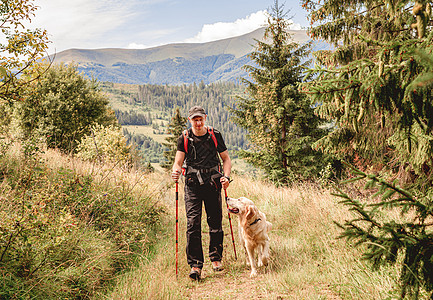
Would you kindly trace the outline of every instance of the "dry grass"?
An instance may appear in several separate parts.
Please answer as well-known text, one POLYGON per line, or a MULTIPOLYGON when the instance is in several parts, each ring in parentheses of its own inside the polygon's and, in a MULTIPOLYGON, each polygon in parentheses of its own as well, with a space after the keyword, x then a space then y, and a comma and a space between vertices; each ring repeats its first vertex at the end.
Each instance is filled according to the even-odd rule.
MULTIPOLYGON (((167 174, 162 173, 146 174, 136 171, 127 171, 119 166, 102 166, 63 155, 56 151, 46 150, 42 157, 51 168, 56 169, 62 168, 71 169, 82 175, 91 175, 97 183, 103 185, 108 184, 123 190, 125 194, 139 195, 144 193, 149 194, 156 204, 164 206, 169 213, 167 219, 163 220, 167 231, 159 236, 159 244, 137 262, 136 268, 119 276, 115 287, 104 295, 99 294, 96 298, 117 299, 310 299, 386 299, 397 298, 397 269, 390 268, 375 272, 371 271, 368 264, 361 260, 361 251, 337 238, 340 232, 334 222, 343 222, 351 217, 346 208, 338 204, 338 200, 331 196, 329 191, 310 184, 302 184, 288 188, 277 188, 271 184, 262 182, 245 176, 234 176, 234 181, 228 191, 230 197, 244 196, 253 200, 260 209, 265 212, 269 221, 273 223, 273 229, 270 233, 271 245, 271 264, 255 279, 249 279, 249 270, 245 263, 245 256, 237 239, 237 217, 232 218, 238 256, 235 261, 227 218, 224 219, 225 241, 224 264, 226 269, 221 273, 212 273, 209 260, 204 263, 203 280, 198 283, 190 281, 187 277, 189 269, 186 263, 185 250, 185 219, 182 188, 184 184, 180 184, 179 219, 179 277, 175 276, 175 206, 174 185, 167 174)), ((208 249, 207 226, 203 219, 203 231, 204 249, 208 249)))
MULTIPOLYGON (((396 283, 397 270, 391 268, 376 272, 371 271, 368 264, 361 260, 361 252, 337 237, 341 233, 333 221, 342 222, 350 217, 347 211, 327 190, 308 184, 304 184, 288 188, 281 188, 246 177, 236 177, 228 191, 230 197, 244 196, 253 200, 260 209, 265 212, 269 221, 273 223, 273 229, 270 233, 272 259, 270 265, 255 279, 250 279, 248 267, 244 264, 245 256, 238 242, 236 244, 238 255, 237 262, 234 257, 227 217, 224 221, 225 231, 225 271, 217 275, 211 271, 210 262, 206 260, 203 272, 204 278, 200 283, 191 282, 187 277, 188 269, 184 252, 185 242, 185 220, 183 208, 183 196, 180 195, 179 277, 175 278, 174 199, 174 188, 170 189, 164 196, 165 202, 170 212, 171 220, 167 220, 167 235, 161 238, 161 243, 151 258, 141 262, 138 268, 120 278, 114 292, 106 297, 110 299, 275 299, 383 299, 396 297, 396 283)), ((207 249, 207 225, 203 222, 204 249, 207 249)), ((233 225, 237 241, 237 220, 233 217, 233 225)))
POLYGON ((151 250, 158 237, 160 226, 159 220, 165 211, 161 196, 171 183, 159 174, 147 174, 139 171, 129 170, 117 165, 102 165, 82 161, 51 150, 37 151, 26 158, 23 152, 26 146, 16 144, 1 154, 0 185, 0 241, 1 255, 2 261, 0 271, 0 299, 15 299, 18 294, 20 298, 45 299, 75 298, 85 299, 98 293, 103 293, 120 270, 131 267, 139 256, 151 250))
POLYGON ((112 165, 106 164, 102 165, 94 162, 84 161, 80 159, 65 155, 58 151, 50 149, 45 149, 42 157, 47 165, 54 169, 64 168, 73 170, 82 175, 87 176, 92 176, 96 183, 100 185, 105 184, 123 189, 127 193, 141 194, 150 192, 158 196, 154 197, 160 199, 160 194, 166 190, 171 184, 170 180, 159 173, 147 173, 135 170, 131 170, 120 165, 112 165))

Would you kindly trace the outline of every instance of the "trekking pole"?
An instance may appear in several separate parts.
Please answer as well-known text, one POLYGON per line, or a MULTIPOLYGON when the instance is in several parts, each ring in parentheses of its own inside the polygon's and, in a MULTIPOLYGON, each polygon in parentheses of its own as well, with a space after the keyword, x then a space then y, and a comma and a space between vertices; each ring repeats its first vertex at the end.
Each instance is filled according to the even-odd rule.
POLYGON ((176 199, 176 253, 175 257, 176 261, 176 278, 178 275, 178 182, 176 179, 176 193, 175 191, 176 199))
MULTIPOLYGON (((237 260, 237 255, 236 250, 234 237, 233 232, 231 219, 230 212, 228 212, 228 216, 230 227, 232 240, 235 257, 235 260, 237 260)), ((225 193, 225 198, 227 209, 229 209, 228 203, 227 202, 228 198, 227 191, 228 190, 224 189, 225 193)))

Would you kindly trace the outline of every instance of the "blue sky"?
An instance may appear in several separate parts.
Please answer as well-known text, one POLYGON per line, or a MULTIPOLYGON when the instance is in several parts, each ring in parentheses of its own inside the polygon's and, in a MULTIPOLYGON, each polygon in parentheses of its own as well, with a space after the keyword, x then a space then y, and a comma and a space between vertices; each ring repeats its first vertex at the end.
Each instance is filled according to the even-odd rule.
MULTIPOLYGON (((51 41, 49 53, 58 52, 72 48, 96 49, 101 48, 145 48, 180 42, 205 42, 243 34, 254 30, 266 22, 265 11, 273 5, 273 0, 34 0, 39 7, 30 26, 47 29, 51 41)), ((280 4, 284 4, 285 9, 290 11, 289 16, 293 16, 293 29, 305 29, 308 25, 304 10, 300 7, 299 0, 280 0, 280 4)))

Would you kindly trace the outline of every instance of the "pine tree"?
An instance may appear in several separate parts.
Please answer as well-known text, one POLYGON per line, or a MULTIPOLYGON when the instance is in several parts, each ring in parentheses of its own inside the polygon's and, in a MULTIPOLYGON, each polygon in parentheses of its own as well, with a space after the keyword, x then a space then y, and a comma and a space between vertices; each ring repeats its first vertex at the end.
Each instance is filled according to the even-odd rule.
POLYGON ((400 264, 400 299, 420 299, 421 290, 425 290, 429 295, 428 299, 432 299, 433 295, 433 233, 431 229, 431 220, 433 216, 432 195, 416 195, 398 185, 395 181, 390 183, 373 174, 367 174, 350 165, 356 177, 345 182, 347 183, 362 180, 366 181, 365 188, 376 192, 367 203, 354 199, 340 189, 334 194, 344 199, 340 202, 349 207, 354 216, 352 220, 348 220, 343 224, 337 224, 343 231, 340 237, 353 241, 357 245, 365 245, 363 258, 371 262, 376 270, 386 264, 400 264), (389 212, 397 210, 401 213, 398 218, 389 218, 389 212))
POLYGON ((162 144, 168 148, 167 152, 165 150, 163 154, 165 161, 161 163, 162 168, 170 169, 173 165, 177 149, 177 141, 179 137, 186 128, 187 118, 181 116, 179 108, 176 107, 175 114, 168 125, 168 133, 172 135, 166 138, 166 143, 162 144))
POLYGON ((317 110, 319 115, 335 123, 335 128, 331 133, 316 143, 315 147, 325 152, 353 162, 360 168, 374 167, 377 171, 385 167, 396 171, 412 180, 416 177, 432 180, 433 156, 433 145, 430 141, 433 118, 432 90, 411 83, 426 70, 425 64, 415 58, 416 49, 423 49, 431 53, 433 38, 429 22, 431 11, 430 1, 418 1, 381 0, 373 1, 342 1, 328 0, 315 3, 309 0, 304 0, 302 5, 310 11, 310 17, 313 27, 309 30, 312 37, 326 40, 334 45, 335 50, 317 52, 317 62, 314 70, 315 80, 303 84, 302 89, 314 101, 321 104, 317 110))
POLYGON ((324 39, 334 44, 335 50, 318 52, 314 81, 303 84, 303 91, 320 104, 317 109, 320 115, 335 123, 335 129, 315 144, 322 150, 356 162, 359 167, 349 165, 356 177, 348 180, 347 183, 367 179, 366 189, 376 191, 374 195, 380 199, 355 199, 340 190, 338 194, 356 215, 350 220, 338 225, 343 229, 342 237, 364 246, 364 258, 370 261, 378 268, 388 263, 400 265, 401 298, 419 299, 423 290, 427 291, 429 298, 433 298, 433 235, 431 231, 431 219, 433 215, 432 183, 433 153, 432 133, 433 125, 432 79, 433 61, 426 53, 432 53, 433 35, 430 25, 431 6, 429 1, 343 1, 327 0, 316 3, 304 0, 304 7, 310 10, 310 17, 314 26, 309 30, 312 36, 324 39), (397 170, 410 176, 407 181, 417 181, 417 188, 409 185, 405 188, 400 187, 395 179, 392 184, 378 176, 364 172, 369 167, 391 171, 397 170), (388 214, 392 210, 400 213, 400 218, 393 218, 388 214))
POLYGON ((323 160, 318 157, 318 153, 311 150, 311 144, 324 134, 318 128, 320 120, 314 116, 312 105, 306 97, 298 91, 297 85, 302 81, 304 70, 308 64, 309 44, 300 45, 292 40, 288 32, 289 21, 285 18, 287 14, 276 0, 268 17, 268 22, 265 32, 264 41, 257 41, 256 50, 249 56, 257 66, 249 65, 244 66, 253 80, 244 79, 242 80, 246 87, 246 95, 238 97, 237 107, 231 111, 235 114, 235 121, 248 131, 248 138, 252 146, 252 151, 241 151, 241 156, 254 165, 263 169, 271 180, 276 182, 305 177, 317 174, 323 160))

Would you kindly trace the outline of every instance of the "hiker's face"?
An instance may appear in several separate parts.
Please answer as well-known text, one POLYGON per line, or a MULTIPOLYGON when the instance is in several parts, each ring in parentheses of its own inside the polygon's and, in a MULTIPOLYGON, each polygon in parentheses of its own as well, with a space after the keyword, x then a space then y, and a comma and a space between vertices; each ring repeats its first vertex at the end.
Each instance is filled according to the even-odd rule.
POLYGON ((190 122, 193 128, 197 130, 200 130, 204 127, 205 123, 206 117, 197 116, 191 119, 190 118, 190 122))

